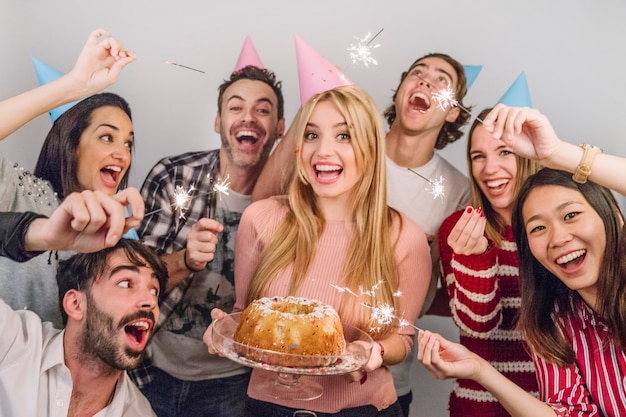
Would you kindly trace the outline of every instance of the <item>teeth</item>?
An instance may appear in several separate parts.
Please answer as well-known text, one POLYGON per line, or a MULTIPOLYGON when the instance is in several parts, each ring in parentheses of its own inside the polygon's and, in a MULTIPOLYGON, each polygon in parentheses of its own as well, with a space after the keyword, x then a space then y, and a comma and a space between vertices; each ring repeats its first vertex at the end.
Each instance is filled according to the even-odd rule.
POLYGON ((571 261, 582 256, 586 253, 586 250, 580 250, 573 252, 558 258, 556 261, 557 264, 561 265, 571 261))
POLYGON ((241 131, 237 133, 237 138, 239 138, 243 136, 248 136, 256 138, 257 137, 256 132, 252 131, 241 131))
POLYGON ((488 187, 493 188, 503 185, 509 182, 508 181, 508 180, 503 179, 501 180, 491 181, 487 182, 488 187))
POLYGON ((340 167, 333 165, 316 165, 316 169, 319 171, 337 171, 341 168, 340 167))
POLYGON ((147 322, 141 321, 142 322, 136 322, 131 325, 146 330, 149 328, 149 324, 147 322))
POLYGON ((106 169, 111 170, 117 172, 121 172, 121 168, 118 166, 107 166, 103 168, 106 169))
POLYGON ((410 98, 410 102, 413 103, 414 103, 416 98, 420 98, 420 99, 424 100, 428 107, 430 107, 430 97, 420 92, 416 93, 414 93, 410 98))

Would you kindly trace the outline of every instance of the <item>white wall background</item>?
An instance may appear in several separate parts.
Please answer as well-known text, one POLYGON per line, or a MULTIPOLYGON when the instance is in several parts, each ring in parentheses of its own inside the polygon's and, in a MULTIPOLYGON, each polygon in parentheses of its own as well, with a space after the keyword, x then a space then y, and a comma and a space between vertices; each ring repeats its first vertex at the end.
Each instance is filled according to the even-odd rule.
MULTIPOLYGON (((417 57, 429 52, 444 52, 469 65, 484 65, 465 102, 479 110, 495 103, 523 69, 527 74, 533 105, 549 116, 560 135, 572 143, 588 142, 600 146, 607 152, 626 156, 624 125, 626 110, 626 24, 626 3, 620 0, 529 0, 514 2, 491 0, 443 0, 427 2, 412 0, 318 0, 311 2, 283 0, 217 2, 196 0, 111 0, 104 2, 81 0, 0 0, 0 54, 3 63, 0 81, 0 98, 11 96, 38 85, 30 59, 31 54, 63 72, 69 71, 89 32, 98 27, 106 28, 137 52, 139 59, 128 67, 110 90, 124 96, 132 106, 137 142, 130 184, 139 187, 152 165, 162 156, 217 147, 220 139, 213 131, 217 86, 232 71, 246 35, 250 35, 266 67, 273 69, 283 82, 288 123, 300 105, 293 33, 297 33, 334 64, 347 69, 347 75, 374 96, 382 110, 388 105, 400 75, 417 57), (350 65, 347 49, 357 39, 384 29, 375 42, 382 46, 372 51, 379 64, 375 66, 350 65), (204 74, 165 64, 167 60, 204 70, 204 74)), ((25 167, 32 168, 51 121, 44 114, 1 143, 0 151, 25 167)), ((433 381, 423 373, 416 374, 415 407, 421 416, 443 416, 450 383, 433 381)), ((448 319, 426 318, 421 325, 454 337, 456 332, 448 319)), ((442 152, 458 166, 464 168, 464 138, 442 152)))

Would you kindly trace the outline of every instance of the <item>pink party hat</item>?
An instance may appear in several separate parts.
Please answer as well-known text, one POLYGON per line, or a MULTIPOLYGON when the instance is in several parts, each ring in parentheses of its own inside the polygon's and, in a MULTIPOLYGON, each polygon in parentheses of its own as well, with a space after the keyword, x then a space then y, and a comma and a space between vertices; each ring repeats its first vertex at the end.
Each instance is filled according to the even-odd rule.
POLYGON ((245 39, 244 43, 234 70, 232 72, 236 72, 249 65, 254 66, 260 69, 264 69, 265 68, 259 56, 249 35, 245 39))
POLYGON ((295 34, 296 51, 300 94, 301 105, 303 106, 313 95, 341 86, 354 84, 344 75, 344 73, 328 61, 318 52, 303 40, 299 35, 295 34))
POLYGON ((514 82, 500 99, 498 102, 512 107, 532 107, 532 105, 525 72, 523 70, 514 82))
POLYGON ((466 77, 466 87, 468 91, 478 76, 482 69, 482 65, 463 65, 466 77))
MULTIPOLYGON (((52 67, 44 63, 35 57, 31 55, 31 59, 35 68, 38 79, 40 85, 46 84, 64 75, 64 74, 52 67)), ((49 113, 52 123, 53 123, 66 111, 80 101, 80 100, 63 105, 51 110, 49 113)))

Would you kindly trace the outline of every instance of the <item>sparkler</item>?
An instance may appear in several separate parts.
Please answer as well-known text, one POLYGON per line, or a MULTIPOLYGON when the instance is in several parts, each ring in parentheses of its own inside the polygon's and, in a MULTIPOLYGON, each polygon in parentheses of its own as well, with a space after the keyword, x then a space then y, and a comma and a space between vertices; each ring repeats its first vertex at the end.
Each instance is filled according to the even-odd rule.
MULTIPOLYGON (((207 196, 211 199, 213 199, 217 196, 222 197, 222 195, 229 195, 229 187, 230 183, 228 174, 224 179, 218 178, 209 191, 194 193, 198 190, 193 184, 187 189, 178 185, 175 188, 172 200, 172 206, 175 212, 178 212, 178 218, 182 220, 186 220, 185 216, 192 200, 201 196, 207 196)), ((209 203, 209 218, 214 218, 214 208, 215 204, 210 200, 209 203)), ((144 218, 162 211, 165 208, 160 208, 149 212, 144 215, 144 218)), ((210 177, 210 174, 206 176, 210 177)))
POLYGON ((374 39, 379 36, 384 29, 384 27, 372 37, 370 38, 371 34, 369 31, 364 38, 360 39, 356 37, 354 38, 358 41, 356 45, 352 43, 348 49, 350 58, 351 58, 353 64, 358 62, 362 62, 365 67, 369 67, 370 64, 377 65, 378 63, 372 56, 371 51, 376 48, 380 47, 380 44, 371 45, 374 39))
POLYGON ((201 70, 191 67, 180 64, 175 63, 171 61, 166 61, 165 64, 174 65, 183 68, 191 70, 205 74, 205 71, 201 70))
MULTIPOLYGON (((377 306, 362 302, 360 302, 361 305, 371 309, 372 310, 371 319, 381 326, 392 324, 396 320, 398 321, 400 328, 408 326, 420 331, 421 329, 403 318, 396 315, 394 307, 386 303, 377 306)), ((361 296, 372 296, 384 281, 379 281, 370 290, 365 290, 360 287, 358 294, 349 288, 345 287, 341 287, 331 283, 332 287, 336 289, 341 293, 347 293, 357 298, 361 298, 361 296)), ((395 297, 399 297, 403 294, 399 291, 398 291, 392 295, 395 297)), ((376 332, 380 331, 380 328, 373 328, 369 330, 376 332)))
MULTIPOLYGON (((439 92, 432 93, 432 97, 438 102, 438 106, 444 111, 446 111, 448 107, 458 107, 466 112, 471 115, 471 111, 467 108, 461 105, 455 98, 455 94, 451 87, 449 86, 445 88, 438 91, 439 92)), ((482 123, 483 121, 479 118, 476 119, 482 123)))
POLYGON ((445 197, 445 189, 443 183, 445 182, 445 178, 441 176, 435 180, 427 178, 411 168, 406 168, 410 171, 429 183, 431 187, 427 191, 433 195, 433 198, 441 198, 442 202, 445 197))

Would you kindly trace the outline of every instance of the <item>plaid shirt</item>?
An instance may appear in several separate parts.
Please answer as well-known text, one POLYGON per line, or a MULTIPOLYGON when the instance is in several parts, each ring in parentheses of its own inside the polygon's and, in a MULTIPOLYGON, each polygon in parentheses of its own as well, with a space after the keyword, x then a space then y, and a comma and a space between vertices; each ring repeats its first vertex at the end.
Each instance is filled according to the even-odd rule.
MULTIPOLYGON (((220 170, 219 159, 219 149, 209 151, 191 152, 171 157, 163 158, 154 166, 144 182, 141 191, 145 204, 145 216, 138 230, 138 234, 146 244, 152 246, 161 254, 173 253, 185 247, 187 234, 196 221, 215 212, 216 199, 211 191, 213 182, 218 178, 220 170), (193 197, 184 211, 177 208, 173 201, 177 186, 190 193, 193 197)), ((195 272, 168 292, 162 294, 160 301, 160 315, 155 332, 165 324, 181 301, 189 288, 195 275, 195 272)), ((150 358, 146 358, 136 370, 129 371, 129 375, 140 388, 152 381, 150 358)), ((218 248, 216 258, 222 255, 218 248)), ((219 264, 215 260, 210 264, 219 264)))

